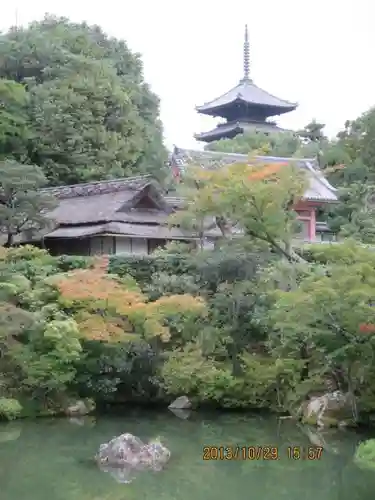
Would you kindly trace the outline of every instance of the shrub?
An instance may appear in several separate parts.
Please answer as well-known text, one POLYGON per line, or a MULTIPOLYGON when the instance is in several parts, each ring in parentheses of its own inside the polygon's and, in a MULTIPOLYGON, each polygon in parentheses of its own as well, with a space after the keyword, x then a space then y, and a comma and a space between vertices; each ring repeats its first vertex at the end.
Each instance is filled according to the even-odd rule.
POLYGON ((106 273, 106 262, 102 260, 97 262, 94 268, 90 270, 78 270, 54 277, 54 282, 61 294, 60 302, 67 312, 74 312, 81 332, 86 338, 91 339, 110 341, 129 341, 141 337, 149 340, 158 338, 167 343, 170 338, 170 333, 165 320, 177 313, 189 319, 202 317, 206 311, 206 306, 202 298, 195 298, 187 294, 162 297, 154 302, 147 302, 146 297, 138 291, 126 289, 121 282, 106 273))
POLYGON ((50 256, 46 250, 36 247, 32 245, 22 245, 24 246, 14 247, 5 250, 3 259, 9 262, 14 261, 12 262, 21 261, 38 259, 42 259, 44 258, 49 259, 50 256))
POLYGON ((0 419, 10 420, 14 420, 20 416, 23 409, 21 405, 18 400, 9 398, 0 398, 0 419))
POLYGON ((151 256, 144 256, 131 255, 127 256, 115 256, 110 259, 108 271, 111 274, 116 274, 121 277, 128 275, 135 279, 138 283, 142 285, 150 282, 152 275, 156 270, 155 263, 155 258, 151 256))
POLYGON ((363 442, 358 446, 355 455, 354 460, 357 465, 362 468, 367 469, 375 470, 375 439, 371 439, 363 442))
POLYGON ((158 272, 153 275, 150 284, 146 285, 145 290, 150 300, 155 300, 165 295, 184 294, 188 293, 194 295, 198 294, 199 290, 199 285, 194 281, 194 277, 186 274, 182 275, 177 275, 158 272))
POLYGON ((65 272, 76 269, 85 269, 90 267, 94 260, 87 257, 77 256, 63 255, 56 258, 56 265, 59 272, 65 272))
POLYGON ((287 400, 287 394, 294 386, 299 377, 299 371, 292 360, 276 360, 258 355, 245 354, 241 359, 242 369, 242 375, 234 376, 229 363, 215 361, 212 357, 203 357, 201 349, 195 344, 189 343, 182 350, 172 352, 162 368, 161 373, 163 386, 167 393, 173 396, 184 394, 189 395, 197 403, 212 403, 221 407, 270 409, 284 411, 287 400))
POLYGON ((135 255, 123 256, 115 256, 110 259, 108 272, 119 275, 121 277, 128 275, 132 277, 143 287, 147 285, 151 282, 153 274, 158 273, 166 273, 170 275, 180 275, 188 272, 194 269, 192 261, 188 255, 180 254, 170 254, 161 252, 156 255, 139 256, 135 255))

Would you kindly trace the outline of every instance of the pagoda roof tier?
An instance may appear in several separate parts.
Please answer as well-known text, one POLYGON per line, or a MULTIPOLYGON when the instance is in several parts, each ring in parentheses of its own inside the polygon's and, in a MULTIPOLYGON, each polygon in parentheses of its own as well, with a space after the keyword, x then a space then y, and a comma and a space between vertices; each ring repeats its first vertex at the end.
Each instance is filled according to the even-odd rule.
POLYGON ((220 116, 225 117, 227 110, 237 104, 244 104, 256 108, 262 108, 266 112, 268 116, 274 116, 283 114, 295 110, 299 104, 280 99, 255 85, 251 79, 243 78, 239 84, 221 96, 201 106, 197 106, 196 109, 199 113, 214 116, 220 116))
POLYGON ((290 130, 280 128, 275 124, 271 122, 260 122, 252 121, 248 122, 240 121, 235 122, 220 124, 216 128, 206 132, 199 133, 194 136, 197 141, 210 142, 226 138, 232 138, 239 134, 246 132, 256 132, 268 134, 270 133, 291 132, 290 130))
MULTIPOLYGON (((337 202, 337 191, 325 178, 319 169, 318 164, 316 159, 299 158, 290 158, 267 156, 255 156, 254 161, 268 164, 273 163, 288 163, 302 169, 307 173, 308 181, 308 186, 302 198, 306 201, 325 203, 337 202)), ((238 163, 247 163, 250 156, 242 154, 216 152, 210 151, 202 151, 182 149, 175 147, 171 160, 177 167, 183 176, 184 171, 190 166, 199 166, 207 170, 216 169, 238 163)))

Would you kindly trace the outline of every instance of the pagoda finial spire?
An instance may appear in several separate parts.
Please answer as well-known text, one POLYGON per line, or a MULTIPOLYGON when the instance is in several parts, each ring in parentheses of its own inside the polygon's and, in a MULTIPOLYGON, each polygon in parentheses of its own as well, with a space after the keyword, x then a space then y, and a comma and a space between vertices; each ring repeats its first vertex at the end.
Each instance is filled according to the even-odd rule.
POLYGON ((249 41, 248 30, 248 26, 246 23, 245 28, 244 44, 243 51, 243 70, 244 68, 243 80, 250 80, 249 73, 250 75, 250 50, 249 41))

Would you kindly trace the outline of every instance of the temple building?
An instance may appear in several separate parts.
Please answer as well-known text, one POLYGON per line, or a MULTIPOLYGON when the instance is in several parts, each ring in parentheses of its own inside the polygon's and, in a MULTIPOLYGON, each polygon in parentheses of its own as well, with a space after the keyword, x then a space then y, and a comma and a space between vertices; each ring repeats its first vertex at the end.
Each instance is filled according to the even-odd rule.
POLYGON ((275 122, 269 120, 269 117, 275 117, 297 109, 297 103, 292 103, 278 98, 270 94, 256 85, 250 77, 250 53, 248 31, 247 24, 245 30, 243 65, 243 77, 237 85, 221 96, 205 104, 196 107, 197 111, 202 114, 211 116, 224 118, 226 121, 220 124, 213 130, 194 135, 196 140, 208 143, 222 139, 232 139, 237 135, 249 131, 255 131, 268 134, 269 133, 285 131, 277 126, 275 122))
MULTIPOLYGON (((151 176, 146 175, 120 179, 99 181, 75 185, 45 188, 41 191, 54 195, 57 201, 57 207, 47 214, 50 223, 41 231, 28 229, 14 237, 15 244, 32 244, 46 248, 54 255, 58 255, 149 254, 171 241, 179 241, 187 243, 193 247, 213 248, 222 235, 214 217, 207 217, 203 224, 204 236, 202 240, 201 232, 184 229, 177 224, 171 225, 170 216, 182 208, 184 201, 177 192, 170 191, 166 193, 164 188, 151 176)), ((301 224, 300 234, 296 235, 296 239, 303 242, 322 241, 323 231, 325 240, 332 239, 326 236, 327 227, 323 228, 316 221, 316 215, 320 209, 337 201, 336 191, 323 176, 319 170, 314 159, 306 159, 266 157, 256 157, 255 161, 268 164, 277 163, 293 163, 308 174, 308 184, 306 191, 299 202, 294 208, 301 224)), ((206 151, 197 151, 175 148, 170 160, 170 167, 177 183, 183 180, 186 170, 191 166, 200 166, 204 169, 216 169, 229 165, 248 161, 247 155, 206 151)), ((7 236, 3 234, 0 240, 0 244, 4 244, 7 236)))
MULTIPOLYGON (((316 158, 287 158, 267 156, 256 156, 252 160, 261 164, 291 164, 305 172, 307 179, 307 188, 301 199, 293 208, 300 223, 300 233, 295 235, 296 241, 311 243, 315 242, 330 241, 335 239, 334 234, 330 232, 327 224, 317 221, 317 217, 321 211, 331 204, 337 203, 337 191, 325 178, 320 170, 316 158)), ((214 170, 230 165, 247 163, 249 159, 248 155, 233 153, 191 150, 175 147, 170 160, 173 175, 178 182, 183 181, 183 176, 190 166, 200 167, 205 170, 214 170)))
MULTIPOLYGON (((112 180, 96 181, 82 184, 45 188, 42 191, 56 197, 57 207, 47 214, 50 223, 41 231, 29 229, 14 237, 15 244, 31 244, 45 248, 53 255, 77 255, 86 256, 118 254, 128 254, 147 255, 171 241, 180 241, 194 245, 200 244, 200 236, 194 233, 176 226, 170 227, 169 216, 180 208, 182 200, 175 196, 167 196, 162 186, 150 176, 145 175, 112 180)), ((214 241, 222 235, 211 218, 205 225, 205 247, 213 247, 214 241)), ((2 234, 0 240, 2 246, 6 241, 6 235, 2 234)))

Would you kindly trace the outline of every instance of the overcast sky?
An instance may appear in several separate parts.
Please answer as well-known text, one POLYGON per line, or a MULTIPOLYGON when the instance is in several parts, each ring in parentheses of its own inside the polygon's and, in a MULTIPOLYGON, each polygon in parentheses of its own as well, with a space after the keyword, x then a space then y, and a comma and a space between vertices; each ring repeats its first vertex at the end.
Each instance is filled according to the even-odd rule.
POLYGON ((98 24, 110 35, 125 39, 132 50, 140 52, 143 56, 145 77, 161 100, 161 115, 164 125, 166 145, 170 147, 175 144, 181 147, 201 147, 193 138, 193 133, 211 129, 216 120, 206 117, 199 117, 194 107, 214 99, 237 84, 242 75, 242 55, 244 24, 248 23, 250 39, 251 76, 257 85, 280 98, 300 103, 297 110, 279 119, 278 123, 286 128, 299 129, 313 118, 326 124, 328 135, 335 135, 347 119, 352 119, 375 104, 375 73, 372 60, 375 43, 375 2, 371 0, 317 0, 308 2, 299 0, 221 0, 194 0, 175 2, 171 0, 108 0, 101 2, 82 0, 15 0, 1 6, 0 30, 6 30, 17 21, 20 26, 43 17, 46 12, 67 17, 74 21, 86 21, 91 24, 98 24))

